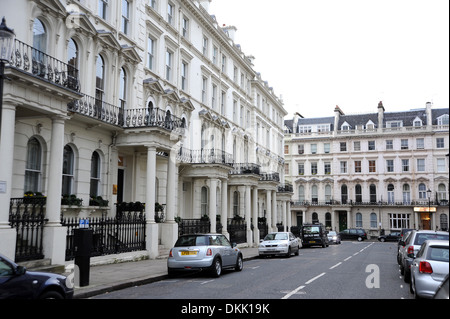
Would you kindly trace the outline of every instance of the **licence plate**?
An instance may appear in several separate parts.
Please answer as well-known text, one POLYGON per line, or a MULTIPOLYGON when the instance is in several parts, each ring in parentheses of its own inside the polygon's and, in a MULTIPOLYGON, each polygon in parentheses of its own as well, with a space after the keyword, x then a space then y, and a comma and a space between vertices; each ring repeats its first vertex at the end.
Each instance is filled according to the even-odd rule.
POLYGON ((316 243, 316 241, 310 241, 310 243, 316 243))
POLYGON ((197 251, 181 251, 181 255, 184 256, 193 255, 197 255, 197 251))

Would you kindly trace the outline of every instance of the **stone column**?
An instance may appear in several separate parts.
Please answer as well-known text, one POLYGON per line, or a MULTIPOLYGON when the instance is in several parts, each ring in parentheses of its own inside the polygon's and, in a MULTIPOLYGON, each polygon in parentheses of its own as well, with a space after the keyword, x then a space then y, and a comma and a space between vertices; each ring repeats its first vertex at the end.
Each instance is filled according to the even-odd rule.
POLYGON ((175 213, 175 204, 176 196, 177 176, 176 172, 177 168, 176 163, 176 150, 171 150, 169 155, 168 164, 167 182, 166 197, 166 221, 161 225, 162 227, 161 243, 167 248, 171 248, 175 243, 178 237, 178 224, 174 221, 175 213))
POLYGON ((212 233, 216 233, 216 229, 217 203, 217 190, 218 180, 216 179, 210 179, 210 183, 209 202, 209 208, 210 214, 209 212, 210 222, 210 232, 212 233))
POLYGON ((50 258, 52 264, 65 264, 66 234, 66 227, 62 227, 60 221, 61 203, 62 181, 63 154, 64 146, 64 124, 65 120, 59 116, 55 116, 52 120, 52 127, 49 164, 48 185, 46 204, 46 217, 48 220, 44 228, 43 235, 43 250, 46 258, 50 258))
POLYGON ((284 231, 288 231, 287 226, 288 226, 287 223, 287 216, 286 205, 286 201, 283 200, 282 203, 282 219, 283 227, 284 231))
POLYGON ((276 191, 272 191, 272 217, 273 215, 272 221, 272 225, 273 231, 278 231, 277 224, 277 200, 276 191))
POLYGON ((221 218, 222 230, 222 234, 226 236, 229 240, 229 234, 227 230, 227 226, 228 206, 228 181, 225 179, 223 179, 222 182, 221 192, 222 200, 221 199, 222 205, 221 218))
POLYGON ((154 210, 156 199, 156 147, 152 146, 147 146, 147 151, 146 186, 146 223, 147 221, 146 229, 146 246, 149 253, 150 258, 155 258, 159 255, 158 246, 158 225, 155 221, 154 216, 154 210))
POLYGON ((252 212, 254 227, 253 233, 254 243, 257 246, 259 242, 260 236, 260 232, 258 228, 258 200, 257 202, 258 196, 258 189, 255 185, 252 190, 253 193, 252 198, 252 212))
POLYGON ((286 201, 286 207, 287 223, 287 231, 291 231, 290 230, 292 226, 292 217, 290 201, 286 201))
POLYGON ((272 232, 272 208, 271 195, 271 191, 267 190, 266 193, 266 208, 267 218, 268 232, 272 232))
POLYGON ((2 118, 0 137, 0 207, 3 209, 0 209, 0 251, 7 257, 14 260, 16 243, 16 230, 11 227, 9 221, 9 209, 11 195, 14 154, 15 119, 16 106, 3 103, 2 118))
POLYGON ((245 218, 247 225, 246 224, 247 230, 247 242, 250 248, 253 244, 253 234, 251 228, 251 186, 245 186, 245 218))

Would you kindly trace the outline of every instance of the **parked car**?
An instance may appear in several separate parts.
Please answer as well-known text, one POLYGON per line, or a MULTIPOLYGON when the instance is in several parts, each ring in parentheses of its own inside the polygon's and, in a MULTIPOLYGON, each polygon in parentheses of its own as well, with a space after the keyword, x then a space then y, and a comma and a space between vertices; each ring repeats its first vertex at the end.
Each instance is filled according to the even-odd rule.
POLYGON ((306 224, 302 225, 301 229, 300 236, 302 243, 302 247, 304 248, 312 246, 321 246, 324 248, 329 246, 329 240, 328 242, 327 232, 324 225, 320 223, 315 223, 313 224, 306 224))
POLYGON ((397 242, 401 238, 400 236, 400 232, 391 232, 390 234, 386 235, 382 235, 378 236, 378 241, 382 242, 389 241, 397 242))
POLYGON ((69 299, 73 298, 74 291, 73 286, 67 279, 67 277, 62 275, 51 273, 28 271, 25 267, 21 266, 4 256, 0 254, 0 299, 69 299))
POLYGON ((426 240, 422 245, 411 265, 411 271, 410 290, 416 298, 432 298, 435 294, 440 285, 448 275, 449 271, 449 240, 426 240))
POLYGON ((206 270, 211 272, 214 277, 219 277, 222 273, 222 269, 234 269, 240 272, 243 268, 243 256, 241 251, 237 248, 235 243, 232 245, 224 235, 218 234, 193 234, 180 236, 174 246, 170 251, 167 263, 169 277, 173 275, 177 272, 206 270))
POLYGON ((449 299, 449 276, 448 273, 444 280, 440 285, 437 290, 434 296, 433 295, 433 299, 449 299))
POLYGON ((408 231, 399 239, 397 247, 398 247, 397 252, 397 259, 398 265, 401 265, 402 263, 402 255, 405 254, 404 251, 406 248, 404 243, 406 242, 408 238, 411 234, 411 231, 408 231))
POLYGON ((339 234, 335 231, 329 231, 327 235, 329 243, 329 244, 333 243, 337 244, 341 244, 341 239, 339 234))
POLYGON ((299 255, 300 244, 299 239, 294 236, 291 232, 274 232, 266 235, 264 239, 260 243, 258 248, 259 256, 262 257, 272 255, 283 255, 289 258, 293 252, 295 255, 299 255))
POLYGON ((347 240, 345 239, 353 240, 355 239, 359 241, 363 241, 363 240, 367 239, 367 233, 364 229, 356 228, 349 228, 351 229, 346 229, 339 233, 340 236, 342 240, 347 240))
POLYGON ((422 244, 427 240, 449 240, 449 232, 426 230, 412 230, 407 237, 405 241, 401 241, 401 246, 399 250, 399 257, 400 271, 404 278, 404 281, 408 283, 411 277, 410 270, 411 265, 414 258, 411 256, 415 256, 419 250, 422 244))

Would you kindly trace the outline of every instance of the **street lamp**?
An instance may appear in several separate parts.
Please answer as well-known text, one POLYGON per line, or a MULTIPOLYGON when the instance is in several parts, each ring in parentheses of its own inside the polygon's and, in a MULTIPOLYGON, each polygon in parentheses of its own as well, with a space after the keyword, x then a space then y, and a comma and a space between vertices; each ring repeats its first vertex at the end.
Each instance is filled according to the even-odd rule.
POLYGON ((12 53, 14 45, 15 34, 13 30, 8 28, 6 25, 6 22, 4 16, 0 25, 0 135, 1 133, 2 113, 3 91, 4 72, 5 64, 9 63, 12 53))
POLYGON ((429 190, 428 188, 427 193, 429 204, 428 211, 428 215, 431 219, 431 215, 429 214, 431 214, 430 209, 431 211, 431 194, 432 192, 430 188, 429 190))

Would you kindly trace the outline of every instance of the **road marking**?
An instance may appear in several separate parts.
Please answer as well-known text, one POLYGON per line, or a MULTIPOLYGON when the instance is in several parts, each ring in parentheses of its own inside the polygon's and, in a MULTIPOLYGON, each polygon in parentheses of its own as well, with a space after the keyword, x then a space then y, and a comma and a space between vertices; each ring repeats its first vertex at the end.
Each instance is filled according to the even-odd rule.
POLYGON ((202 285, 206 284, 207 283, 215 281, 213 280, 208 280, 210 281, 206 281, 199 283, 202 285))
POLYGON ((304 284, 309 284, 315 280, 326 274, 325 272, 311 279, 304 284))
POLYGON ((287 299, 292 296, 292 295, 297 293, 299 291, 305 287, 306 286, 301 286, 299 287, 285 295, 285 296, 282 297, 282 299, 287 299))
POLYGON ((350 256, 345 259, 343 260, 345 261, 350 260, 348 259, 352 258, 352 256, 350 256))
POLYGON ((335 268, 339 266, 339 265, 343 263, 341 262, 338 263, 333 266, 329 268, 330 270, 335 268))
POLYGON ((250 267, 250 269, 256 269, 260 267, 261 266, 257 266, 253 267, 250 267))
POLYGON ((359 252, 357 252, 352 255, 355 256, 359 254, 359 252))

